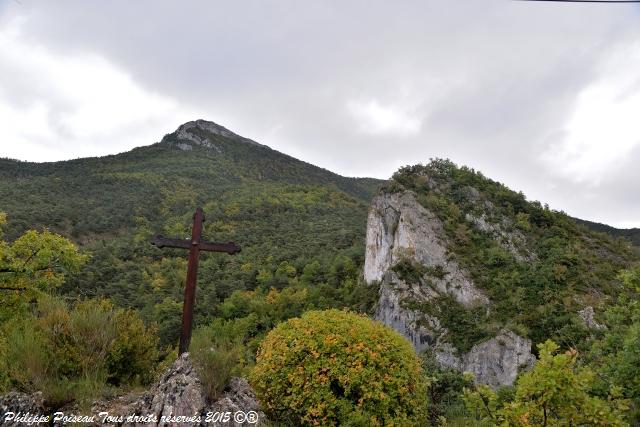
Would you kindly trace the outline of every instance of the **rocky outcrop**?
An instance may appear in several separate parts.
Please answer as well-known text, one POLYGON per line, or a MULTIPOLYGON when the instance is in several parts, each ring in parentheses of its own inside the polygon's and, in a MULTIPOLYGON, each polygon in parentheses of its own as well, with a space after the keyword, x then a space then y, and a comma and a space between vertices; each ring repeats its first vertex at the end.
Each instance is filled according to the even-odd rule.
POLYGON ((437 318, 427 315, 416 310, 407 309, 404 305, 404 300, 426 301, 432 298, 433 291, 428 288, 410 285, 399 279, 395 273, 388 271, 384 276, 374 317, 378 320, 399 332, 412 343, 418 353, 434 346, 440 334, 441 329, 437 318))
POLYGON ((121 408, 120 411, 151 419, 148 423, 122 423, 122 427, 135 426, 183 427, 196 426, 220 426, 231 427, 264 425, 266 418, 259 408, 259 404, 252 390, 246 380, 238 378, 233 378, 228 389, 222 398, 208 406, 202 386, 190 361, 187 352, 179 357, 153 387, 128 408, 121 408), (234 416, 239 410, 257 420, 257 422, 252 423, 242 416, 234 420, 234 416), (225 412, 230 414, 224 419, 225 412))
POLYGON ((180 126, 175 133, 175 139, 179 141, 175 143, 175 146, 184 151, 191 151, 193 148, 193 144, 208 148, 221 153, 221 147, 211 138, 206 135, 216 136, 220 136, 254 146, 265 146, 247 138, 242 137, 219 125, 213 122, 202 120, 196 120, 187 122, 180 126))
POLYGON ((31 396, 19 393, 11 393, 0 397, 0 426, 21 426, 35 417, 48 417, 48 421, 41 421, 46 424, 60 426, 79 421, 67 421, 73 417, 82 417, 85 426, 110 426, 129 427, 133 426, 156 427, 198 427, 202 426, 229 427, 265 426, 267 422, 253 391, 245 379, 233 377, 228 388, 220 399, 212 403, 207 403, 202 385, 190 361, 187 352, 173 363, 150 389, 140 395, 127 395, 108 401, 95 402, 89 412, 81 410, 74 404, 52 411, 45 410, 40 392, 31 396))
POLYGON ((578 314, 588 328, 593 329, 607 329, 606 325, 600 323, 595 320, 595 314, 594 310, 592 306, 588 306, 578 312, 578 314))
MULTIPOLYGON (((133 405, 129 412, 136 415, 148 416, 156 420, 166 419, 173 416, 198 417, 202 412, 205 406, 205 400, 202 386, 188 357, 187 352, 178 358, 174 363, 163 375, 158 382, 133 405)), ((161 421, 157 424, 149 423, 141 425, 154 425, 165 427, 182 425, 187 426, 197 426, 200 422, 173 423, 161 421)), ((136 425, 136 423, 124 423, 123 426, 136 425)))
MULTIPOLYGON (((536 254, 526 249, 527 245, 526 238, 522 232, 514 228, 512 221, 506 218, 502 218, 500 222, 491 222, 485 212, 479 216, 475 216, 467 212, 464 218, 480 231, 487 234, 503 248, 512 254, 517 261, 531 261, 537 259, 536 254)), ((493 206, 486 206, 490 210, 493 206)))
MULTIPOLYGON (((260 422, 252 425, 264 425, 266 418, 262 411, 253 391, 245 378, 232 378, 229 386, 229 390, 225 392, 222 398, 218 400, 209 407, 208 411, 214 413, 234 413, 241 411, 247 413, 251 412, 256 413, 260 422)), ((236 425, 246 425, 244 424, 233 424, 236 425)))
POLYGON ((32 395, 28 395, 23 393, 12 392, 0 397, 0 426, 5 427, 16 427, 25 425, 31 422, 37 423, 39 417, 46 415, 43 405, 43 400, 42 393, 36 393, 32 395))
POLYGON ((435 214, 429 211, 417 202, 413 193, 407 191, 399 193, 378 195, 373 199, 368 216, 364 273, 365 280, 369 283, 382 280, 384 274, 402 259, 408 259, 423 266, 442 269, 443 275, 429 278, 438 291, 448 293, 455 297, 457 301, 466 306, 488 303, 488 299, 476 288, 465 271, 454 261, 449 258, 442 223, 435 214))
POLYGON ((535 362, 535 358, 531 353, 531 341, 521 337, 511 331, 503 330, 494 338, 474 346, 468 353, 463 356, 461 370, 473 373, 477 382, 489 385, 494 387, 512 385, 520 371, 532 367, 535 362))
POLYGON ((465 354, 460 354, 447 340, 447 332, 436 317, 419 308, 434 304, 437 297, 448 294, 467 309, 484 305, 490 311, 490 303, 487 297, 475 286, 468 273, 453 260, 448 251, 447 240, 441 220, 432 212, 421 205, 410 190, 396 193, 383 193, 373 198, 368 217, 364 276, 367 283, 380 282, 379 298, 375 312, 375 318, 398 331, 412 343, 418 353, 430 349, 440 365, 474 373, 477 381, 495 387, 512 384, 520 369, 531 366, 535 359, 530 352, 531 342, 505 329, 492 339, 475 345, 465 354), (419 265, 419 280, 408 282, 393 270, 399 263, 408 261, 408 265, 419 265))

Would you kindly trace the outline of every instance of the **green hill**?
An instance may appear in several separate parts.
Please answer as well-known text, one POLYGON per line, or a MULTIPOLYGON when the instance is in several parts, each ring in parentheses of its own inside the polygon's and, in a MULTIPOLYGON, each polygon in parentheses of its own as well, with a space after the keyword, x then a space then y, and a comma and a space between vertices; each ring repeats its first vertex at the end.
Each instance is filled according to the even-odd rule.
POLYGON ((580 224, 582 224, 595 231, 607 234, 616 237, 621 237, 627 239, 635 245, 640 247, 640 228, 621 229, 615 228, 605 224, 574 218, 574 220, 580 224))
MULTIPOLYGON (((464 280, 456 279, 445 285, 454 289, 435 298, 429 297, 423 311, 438 318, 441 325, 448 330, 448 339, 458 349, 468 350, 475 344, 495 335, 504 328, 513 329, 537 344, 551 338, 567 348, 582 345, 590 333, 578 313, 590 306, 599 317, 613 297, 618 295, 620 284, 616 277, 620 271, 631 267, 640 261, 640 251, 627 240, 596 231, 562 212, 554 211, 538 202, 527 201, 525 197, 467 167, 459 167, 446 160, 437 160, 427 164, 401 168, 380 191, 380 196, 409 193, 419 205, 437 217, 437 227, 443 230, 437 237, 446 254, 446 265, 456 264, 464 280), (491 309, 471 308, 450 297, 465 279, 487 299, 484 304, 491 309)), ((401 276, 433 287, 434 274, 422 271, 433 267, 420 265, 413 253, 419 253, 422 243, 417 240, 408 257, 409 262, 401 260, 393 267, 401 276), (419 270, 417 275, 405 272, 406 268, 419 270)))
MULTIPOLYGON (((117 155, 51 163, 30 163, 0 159, 0 210, 8 214, 7 239, 11 240, 28 229, 46 228, 71 238, 92 254, 91 261, 80 274, 69 279, 62 290, 66 295, 109 296, 117 305, 140 309, 148 321, 160 321, 165 343, 173 342, 179 321, 187 253, 180 250, 159 250, 148 244, 153 234, 175 237, 188 237, 192 215, 196 206, 202 206, 206 216, 204 235, 209 240, 234 241, 242 246, 242 253, 234 257, 218 254, 204 254, 200 265, 197 322, 203 322, 216 313, 216 306, 234 291, 270 287, 282 288, 293 279, 314 273, 313 283, 336 287, 348 275, 355 279, 363 257, 363 241, 368 203, 380 181, 367 178, 346 178, 291 157, 239 136, 211 122, 199 121, 187 123, 155 144, 117 155)), ((330 290, 324 290, 328 305, 335 305, 330 290)))
MULTIPOLYGON (((203 236, 208 240, 237 243, 243 247, 239 255, 203 253, 200 261, 192 354, 212 358, 208 377, 221 393, 225 379, 250 365, 262 338, 277 324, 312 309, 349 308, 376 316, 407 335, 413 327, 415 342, 424 348, 446 344, 448 365, 427 351, 423 358, 430 381, 430 417, 444 416, 466 426, 479 415, 464 410, 461 398, 462 388, 471 385, 461 374, 442 366, 473 366, 490 347, 497 354, 509 354, 507 338, 517 334, 527 348, 552 337, 563 349, 578 348, 582 363, 600 373, 588 390, 594 396, 632 399, 628 418, 640 424, 640 387, 637 381, 638 365, 640 268, 620 274, 620 270, 637 267, 640 260, 636 230, 622 230, 575 219, 519 194, 471 169, 443 160, 401 168, 390 181, 343 177, 278 152, 208 121, 187 122, 158 143, 113 156, 37 164, 0 158, 0 213, 8 214, 0 249, 8 251, 9 243, 29 229, 48 229, 74 240, 91 259, 76 273, 72 267, 58 292, 62 298, 19 301, 26 315, 23 324, 10 321, 1 326, 14 335, 0 336, 0 388, 34 391, 45 388, 50 402, 66 402, 82 397, 92 399, 103 391, 83 387, 94 362, 84 356, 95 331, 109 325, 121 340, 110 346, 109 377, 94 379, 95 384, 132 385, 144 377, 148 380, 178 340, 187 257, 186 250, 154 248, 149 242, 155 234, 188 239, 194 208, 203 207, 206 219, 203 236), (155 326, 145 330, 137 314, 119 308, 134 308, 147 325, 157 325, 160 349, 156 349, 155 326), (373 261, 374 279, 366 283, 365 256, 373 261), (387 247, 369 256, 385 233, 387 247), (65 305, 89 297, 107 297, 114 303, 92 300, 65 305), (21 365, 39 368, 22 378, 21 365), (41 374, 59 359, 56 374, 41 374), (29 382, 33 378, 45 379, 45 386, 29 382), (376 209, 387 205, 405 210, 376 209), (2 372, 13 365, 12 375, 2 372), (85 328, 86 318, 94 322, 85 328), (86 361, 80 370, 77 361, 86 361)), ((3 273, 23 274, 34 252, 26 238, 21 253, 3 273)), ((84 261, 64 238, 48 235, 52 242, 65 243, 60 256, 84 261)), ((24 295, 7 286, 6 300, 18 301, 24 295)), ((512 391, 506 390, 500 404, 513 400, 512 391)), ((44 271, 36 285, 53 281, 44 271)), ((12 306, 2 305, 6 315, 12 306)))

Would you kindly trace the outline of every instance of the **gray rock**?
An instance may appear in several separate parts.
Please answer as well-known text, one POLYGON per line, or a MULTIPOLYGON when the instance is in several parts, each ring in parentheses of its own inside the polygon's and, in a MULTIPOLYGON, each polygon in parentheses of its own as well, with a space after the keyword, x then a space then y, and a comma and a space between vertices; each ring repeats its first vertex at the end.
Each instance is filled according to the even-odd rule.
POLYGON ((229 390, 224 393, 223 397, 211 405, 208 410, 209 413, 236 413, 240 411, 244 412, 248 417, 256 417, 258 423, 252 423, 250 419, 243 422, 220 423, 201 424, 212 426, 231 426, 235 427, 246 426, 266 426, 266 415, 261 411, 260 406, 254 393, 247 381, 243 378, 232 378, 229 386, 229 390))
MULTIPOLYGON (((447 340, 447 331, 434 316, 425 314, 422 308, 426 307, 437 297, 446 293, 451 295, 461 304, 468 308, 486 305, 489 311, 489 300, 473 283, 468 272, 463 269, 449 256, 443 224, 436 215, 419 204, 411 191, 378 195, 373 199, 368 216, 364 276, 367 283, 380 282, 379 298, 375 311, 375 318, 399 332, 412 343, 417 353, 432 348, 437 362, 443 366, 474 373, 477 381, 495 387, 512 384, 520 370, 530 366, 536 361, 530 351, 531 342, 510 331, 502 331, 496 337, 476 345, 466 354, 460 354, 447 340), (416 283, 406 283, 391 269, 403 258, 432 270, 437 267, 443 272, 436 277, 429 272, 416 283)), ((470 187, 469 197, 479 199, 479 193, 470 187)), ((479 225, 489 230, 491 226, 482 218, 479 225)))
POLYGON ((30 419, 32 420, 36 417, 45 416, 47 415, 44 409, 42 393, 39 392, 31 395, 15 392, 11 392, 0 397, 0 425, 3 427, 14 427, 27 425, 30 419))
POLYGON ((594 310, 592 306, 588 306, 578 312, 578 314, 584 322, 588 328, 601 330, 602 329, 607 329, 606 325, 601 324, 594 319, 595 314, 594 310))
POLYGON ((496 388, 513 384, 519 372, 531 368, 535 363, 535 358, 531 353, 531 341, 521 337, 509 330, 502 330, 498 335, 488 340, 473 346, 468 353, 461 355, 456 355, 456 350, 450 343, 438 343, 434 350, 435 358, 440 365, 456 369, 462 372, 472 372, 476 382, 496 388))
MULTIPOLYGON (((221 152, 221 148, 205 136, 192 131, 196 129, 212 135, 217 135, 247 144, 255 146, 267 147, 250 139, 242 137, 219 125, 213 122, 202 120, 189 121, 183 124, 176 131, 176 139, 184 141, 188 141, 195 144, 221 152)), ((178 143, 177 147, 183 150, 189 150, 192 148, 190 144, 178 143)))
POLYGON ((366 247, 364 273, 365 280, 369 283, 382 280, 383 274, 404 258, 428 267, 440 267, 446 272, 443 278, 430 278, 440 292, 451 293, 462 305, 469 306, 488 303, 488 299, 475 287, 468 274, 453 260, 449 259, 443 225, 436 215, 419 204, 411 191, 399 193, 378 195, 373 200, 369 210, 366 234, 366 247))
POLYGON ((418 353, 433 346, 441 333, 441 329, 438 320, 434 317, 426 315, 416 310, 412 310, 404 307, 401 298, 417 301, 427 301, 431 299, 433 291, 428 288, 407 284, 400 280, 392 271, 388 271, 380 287, 379 298, 374 316, 378 320, 399 332, 412 343, 418 353))
MULTIPOLYGON (((105 425, 123 427, 137 426, 186 427, 213 426, 218 427, 265 426, 267 421, 265 414, 261 411, 259 403, 247 381, 241 378, 233 378, 222 398, 210 404, 207 403, 202 385, 189 359, 189 354, 185 353, 175 361, 149 390, 137 396, 133 395, 122 396, 108 402, 95 402, 89 414, 81 414, 94 417, 95 422, 84 424, 92 427, 105 425), (244 415, 234 419, 234 415, 240 410, 244 415)), ((60 410, 66 415, 81 413, 73 404, 60 410)))
POLYGON ((158 426, 163 427, 184 426, 213 426, 220 427, 263 426, 266 422, 266 416, 262 411, 253 391, 247 381, 241 378, 232 378, 228 389, 220 399, 208 406, 202 386, 186 352, 170 367, 156 384, 135 403, 128 409, 128 413, 146 416, 151 416, 157 421, 149 423, 123 423, 122 426, 158 426), (163 415, 165 420, 169 417, 192 417, 194 421, 187 419, 172 421, 163 421, 163 415), (242 411, 246 416, 233 417, 238 411, 242 411), (247 416, 256 419, 258 423, 247 420, 247 416), (221 413, 230 413, 223 419, 221 413))
POLYGON ((184 353, 167 370, 156 384, 129 408, 123 408, 125 416, 131 415, 147 417, 152 421, 148 422, 124 422, 122 426, 133 426, 137 425, 144 426, 175 427, 180 426, 187 427, 200 425, 200 416, 205 407, 205 401, 203 388, 188 357, 188 353, 184 353), (173 417, 194 417, 194 422, 184 418, 179 422, 169 420, 173 417))
POLYGON ((490 221, 485 213, 479 216, 475 216, 467 212, 465 219, 471 223, 479 230, 487 234, 501 246, 508 251, 520 262, 536 260, 537 256, 532 251, 527 248, 527 240, 523 233, 516 229, 514 229, 511 221, 503 217, 502 222, 495 223, 490 221))
POLYGON ((462 370, 474 373, 476 382, 489 385, 495 388, 502 386, 512 385, 520 371, 531 368, 535 363, 535 358, 531 353, 531 340, 523 338, 508 330, 503 330, 495 337, 487 341, 475 345, 463 358, 463 365, 462 370))

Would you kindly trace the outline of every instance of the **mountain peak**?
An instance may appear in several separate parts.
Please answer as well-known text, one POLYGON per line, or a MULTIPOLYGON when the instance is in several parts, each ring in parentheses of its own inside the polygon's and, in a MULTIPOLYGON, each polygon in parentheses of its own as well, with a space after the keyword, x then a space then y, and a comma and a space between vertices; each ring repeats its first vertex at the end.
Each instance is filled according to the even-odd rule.
POLYGON ((220 152, 220 145, 215 143, 216 137, 221 137, 256 146, 265 146, 252 140, 243 137, 214 122, 201 119, 187 122, 179 126, 175 132, 166 136, 163 140, 163 142, 173 143, 180 149, 184 151, 191 151, 194 144, 220 152))

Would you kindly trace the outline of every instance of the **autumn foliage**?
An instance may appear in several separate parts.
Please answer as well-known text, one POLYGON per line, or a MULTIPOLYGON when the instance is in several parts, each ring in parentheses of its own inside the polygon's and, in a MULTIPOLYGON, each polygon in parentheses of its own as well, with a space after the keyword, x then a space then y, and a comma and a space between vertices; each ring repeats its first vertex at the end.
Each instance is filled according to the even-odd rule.
POLYGON ((252 383, 265 409, 273 419, 285 420, 297 425, 423 425, 426 405, 426 382, 422 374, 420 362, 408 341, 391 329, 362 315, 336 310, 306 312, 302 317, 282 323, 269 333, 259 349, 256 365, 252 374, 252 383))

